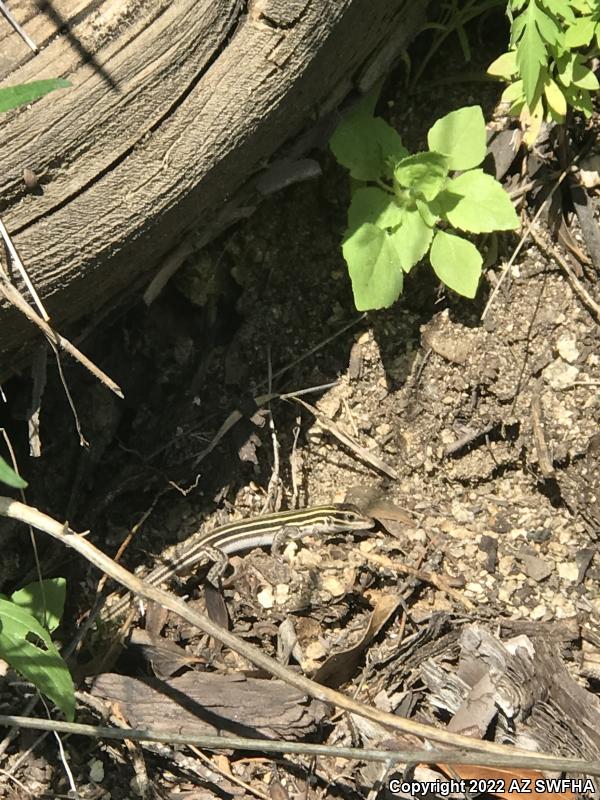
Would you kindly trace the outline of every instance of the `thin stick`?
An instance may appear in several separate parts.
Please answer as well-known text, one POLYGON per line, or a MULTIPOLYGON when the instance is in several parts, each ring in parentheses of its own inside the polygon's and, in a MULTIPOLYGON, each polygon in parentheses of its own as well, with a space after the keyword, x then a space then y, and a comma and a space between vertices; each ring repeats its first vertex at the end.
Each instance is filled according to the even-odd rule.
POLYGON ((27 413, 28 435, 30 456, 36 458, 41 457, 42 445, 40 433, 40 418, 43 394, 45 389, 47 377, 47 343, 45 342, 39 345, 34 352, 32 362, 32 390, 31 405, 27 413))
POLYGON ((56 731, 78 735, 116 740, 127 739, 176 745, 194 744, 205 749, 225 749, 328 757, 335 757, 350 760, 412 764, 421 763, 474 764, 482 766, 515 767, 564 771, 578 771, 588 775, 600 775, 600 762, 560 757, 550 757, 534 752, 523 755, 501 754, 491 755, 463 750, 430 749, 414 750, 384 750, 344 747, 296 742, 280 742, 269 739, 183 734, 176 732, 157 732, 145 729, 124 729, 10 715, 0 715, 0 726, 56 731))
POLYGON ((249 793, 262 800, 272 800, 272 795, 267 795, 255 789, 236 775, 221 768, 210 758, 204 754, 201 750, 194 745, 190 745, 190 749, 199 759, 203 761, 206 766, 210 771, 243 788, 249 793))
POLYGON ((44 321, 48 322, 50 318, 46 311, 44 306, 24 266, 17 250, 5 226, 0 217, 0 233, 5 243, 5 245, 12 261, 19 272, 38 310, 44 321))
POLYGON ((0 271, 0 289, 8 300, 34 324, 44 332, 50 342, 61 348, 70 355, 119 397, 123 398, 124 396, 119 386, 107 375, 94 364, 70 342, 57 332, 30 307, 21 294, 9 281, 4 274, 0 271))
POLYGON ((293 400, 314 415, 316 423, 324 430, 329 433, 342 444, 352 451, 359 459, 375 470, 382 472, 395 480, 399 478, 398 474, 393 468, 380 458, 369 451, 356 442, 354 438, 344 432, 334 423, 319 412, 317 408, 305 402, 296 396, 292 395, 288 395, 289 399, 293 400))
POLYGON ((26 794, 31 797, 34 797, 33 793, 20 781, 13 775, 9 772, 3 769, 0 769, 0 776, 12 781, 26 794))
POLYGON ((572 268, 568 263, 552 245, 546 242, 533 226, 534 219, 532 223, 526 222, 529 234, 532 238, 538 248, 547 256, 555 260, 565 273, 568 279, 570 284, 575 292, 589 309, 593 312, 598 320, 600 320, 600 306, 591 296, 583 286, 576 276, 572 268))
POLYGON ((530 401, 532 432, 538 458, 538 464, 543 477, 547 479, 555 478, 556 475, 546 440, 544 429, 540 395, 542 386, 542 379, 538 378, 535 384, 530 401))
POLYGON ((376 553, 367 553, 363 554, 365 559, 388 569, 409 575, 421 581, 431 584, 440 591, 446 594, 469 610, 473 610, 477 607, 467 598, 462 596, 462 594, 447 584, 443 577, 430 572, 421 570, 394 560, 376 553))
MULTIPOLYGON (((312 697, 386 726, 424 739, 438 742, 456 748, 510 757, 523 756, 541 767, 557 761, 553 755, 536 753, 512 746, 478 740, 471 737, 403 718, 356 701, 341 693, 319 684, 291 670, 263 653, 257 648, 192 609, 182 600, 145 582, 116 563, 85 538, 40 511, 7 497, 0 497, 0 515, 33 525, 77 552, 128 590, 136 593, 147 601, 154 602, 173 612, 208 635, 221 642, 256 666, 312 697)), ((560 769, 584 773, 591 772, 589 763, 582 759, 562 759, 560 769)), ((592 765, 600 775, 600 762, 592 765)), ((131 731, 125 735, 131 739, 131 731)))
POLYGON ((39 49, 37 46, 20 25, 14 18, 2 0, 0 0, 0 11, 5 17, 13 28, 17 33, 34 53, 38 53, 39 49))
MULTIPOLYGON (((280 476, 280 445, 278 439, 270 400, 267 404, 269 429, 271 436, 273 455, 273 465, 267 489, 266 497, 263 506, 263 513, 279 508, 281 497, 282 482, 280 476)), ((267 352, 268 368, 268 393, 272 394, 272 365, 270 348, 269 347, 267 352)))
MULTIPOLYGON (((496 296, 509 271, 517 256, 526 242, 531 233, 531 229, 528 225, 528 230, 524 231, 508 262, 504 266, 502 273, 491 294, 481 315, 481 321, 485 319, 496 296)), ((532 221, 534 224, 538 219, 547 203, 552 197, 564 179, 570 172, 572 167, 579 159, 579 154, 573 161, 571 165, 562 172, 543 203, 541 204, 532 221)))

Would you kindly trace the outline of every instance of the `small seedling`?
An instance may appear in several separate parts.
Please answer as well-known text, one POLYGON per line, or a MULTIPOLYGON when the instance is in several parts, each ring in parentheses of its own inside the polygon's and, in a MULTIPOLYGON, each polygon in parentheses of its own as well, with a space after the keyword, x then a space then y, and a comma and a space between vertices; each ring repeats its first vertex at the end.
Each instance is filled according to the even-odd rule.
POLYGON ((432 267, 442 282, 461 295, 474 298, 481 275, 483 260, 475 245, 452 229, 474 234, 518 228, 519 221, 507 193, 495 179, 478 168, 486 154, 486 130, 481 108, 477 106, 461 108, 437 120, 428 133, 429 151, 409 155, 398 133, 382 119, 373 116, 374 98, 369 95, 337 128, 330 143, 334 156, 351 174, 353 191, 348 214, 348 227, 341 247, 349 270, 357 310, 368 310, 391 306, 402 292, 404 275, 428 253, 432 267))

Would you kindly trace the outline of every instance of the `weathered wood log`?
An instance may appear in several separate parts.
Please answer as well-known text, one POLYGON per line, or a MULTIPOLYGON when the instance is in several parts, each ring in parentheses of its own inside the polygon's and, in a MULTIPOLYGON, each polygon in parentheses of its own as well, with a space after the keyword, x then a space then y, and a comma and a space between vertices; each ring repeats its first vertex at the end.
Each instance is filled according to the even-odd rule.
MULTIPOLYGON (((91 5, 81 0, 55 0, 51 3, 17 0, 10 9, 42 51, 34 56, 7 24, 0 24, 0 76, 4 86, 50 77, 66 77, 73 87, 50 94, 28 107, 0 117, 0 214, 57 328, 101 308, 155 270, 160 261, 193 229, 206 242, 235 217, 234 205, 225 205, 264 168, 279 149, 330 115, 350 92, 366 90, 383 74, 415 33, 427 4, 402 0, 253 0, 107 0, 91 5), (35 194, 24 184, 23 169, 35 171, 44 194, 35 194)), ((4 300, 0 306, 0 379, 19 367, 41 334, 4 300)), ((306 137, 293 153, 296 158, 312 144, 306 137)))

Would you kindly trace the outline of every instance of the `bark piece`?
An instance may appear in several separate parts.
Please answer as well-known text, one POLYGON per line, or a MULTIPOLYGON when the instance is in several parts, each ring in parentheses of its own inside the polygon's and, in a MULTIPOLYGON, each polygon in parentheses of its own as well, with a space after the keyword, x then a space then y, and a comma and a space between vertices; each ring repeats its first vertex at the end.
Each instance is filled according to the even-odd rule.
POLYGON ((432 694, 429 700, 435 705, 446 709, 454 715, 462 710, 463 714, 472 706, 472 692, 486 673, 491 677, 493 701, 497 711, 495 739, 528 749, 593 760, 600 756, 600 703, 595 695, 578 685, 569 673, 554 642, 547 637, 547 628, 540 626, 536 637, 533 628, 530 636, 521 635, 502 642, 479 625, 469 625, 462 630, 460 664, 458 673, 447 670, 432 660, 423 665, 422 676, 432 694))
POLYGON ((228 734, 249 737, 267 737, 291 741, 302 739, 316 730, 327 713, 323 703, 309 699, 297 690, 278 680, 262 680, 246 677, 240 674, 224 676, 196 671, 191 671, 180 677, 166 681, 149 678, 143 680, 112 673, 105 673, 94 680, 90 691, 92 695, 111 703, 119 703, 123 715, 132 727, 152 729, 156 731, 177 731, 183 734, 228 734))

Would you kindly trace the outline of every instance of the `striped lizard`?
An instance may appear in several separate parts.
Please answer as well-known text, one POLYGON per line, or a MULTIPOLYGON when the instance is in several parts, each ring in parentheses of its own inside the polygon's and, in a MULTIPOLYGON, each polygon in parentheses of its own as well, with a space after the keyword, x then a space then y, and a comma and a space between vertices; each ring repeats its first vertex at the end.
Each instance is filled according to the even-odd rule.
MULTIPOLYGON (((201 561, 215 561, 208 575, 208 580, 214 584, 227 565, 227 556, 257 547, 277 547, 282 539, 298 539, 315 534, 330 535, 358 530, 370 530, 376 522, 351 504, 329 504, 273 513, 259 517, 234 521, 208 531, 200 530, 181 543, 168 551, 163 559, 165 563, 153 570, 143 579, 155 586, 182 572, 187 571, 201 561)), ((105 621, 119 617, 131 603, 131 595, 116 600, 102 616, 105 621)))

